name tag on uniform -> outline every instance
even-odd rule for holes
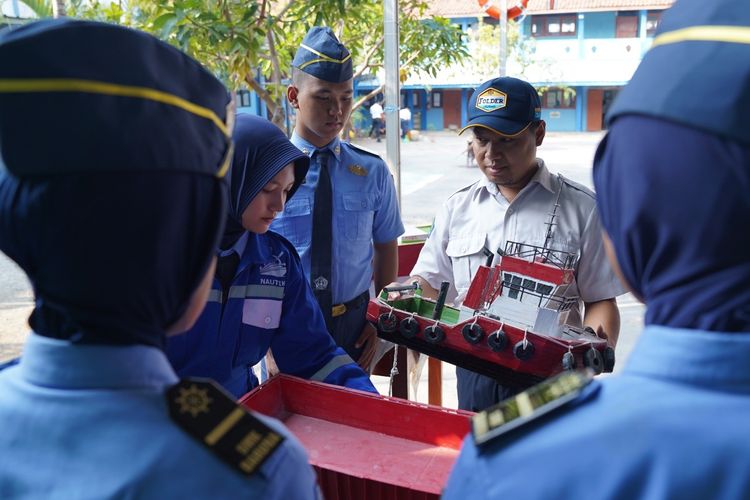
[[[280,300],[250,298],[244,300],[243,306],[242,323],[248,325],[266,329],[275,329],[279,327],[282,308],[282,301]]]

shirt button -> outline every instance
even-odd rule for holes
[[[362,201],[361,204],[362,208],[366,208],[367,204],[366,201]]]
[[[265,320],[265,324],[270,324],[271,322],[271,318],[270,316],[266,316],[264,322]]]
[[[507,211],[508,214],[512,214],[513,213],[513,209],[511,208],[510,207]]]

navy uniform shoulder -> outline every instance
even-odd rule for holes
[[[599,383],[593,380],[593,371],[588,370],[568,371],[544,381],[475,415],[472,419],[472,434],[475,444],[480,447],[521,431],[519,429],[531,429],[528,424],[541,422],[542,418],[553,412],[559,415],[593,399],[600,387]]]
[[[185,379],[167,389],[165,395],[171,419],[193,438],[211,451],[214,455],[246,476],[252,476],[267,459],[271,457],[285,440],[285,436],[277,432],[236,402],[233,398],[213,382],[207,379]]]
[[[264,235],[267,239],[273,250],[277,252],[282,251],[288,252],[292,257],[294,259],[301,260],[296,249],[285,237],[275,231],[269,230]]]
[[[595,195],[593,191],[589,188],[581,184],[571,180],[567,178],[562,175],[558,175],[563,184],[577,191],[586,195],[592,199],[595,199]]]

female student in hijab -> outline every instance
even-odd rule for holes
[[[210,289],[215,254],[226,211],[226,184],[223,178],[231,141],[227,117],[228,94],[219,81],[186,55],[149,35],[121,27],[92,22],[56,20],[28,24],[0,36],[0,248],[26,271],[35,291],[35,307],[29,322],[32,330],[19,362],[0,370],[0,498],[316,498],[315,476],[300,445],[278,421],[244,412],[218,388],[199,382],[179,382],[163,351],[167,336],[188,329],[201,311]],[[252,453],[234,452],[236,443],[253,430],[269,438],[275,447],[260,463]],[[203,435],[229,414],[241,416],[236,426],[213,447]]]
[[[187,334],[170,339],[167,352],[172,365],[180,375],[210,377],[238,397],[258,385],[252,366],[259,362],[270,348],[280,371],[300,377],[377,393],[364,371],[340,348],[336,346],[326,328],[324,319],[303,271],[298,255],[286,239],[267,228],[304,179],[310,160],[289,141],[277,127],[265,119],[240,113],[237,117],[234,133],[235,149],[231,170],[229,216],[222,241],[218,268],[206,308],[196,324]]]
[[[717,0],[709,6],[700,0],[681,0],[664,15],[653,47],[610,111],[610,131],[599,147],[594,164],[594,181],[602,224],[609,238],[604,241],[630,289],[647,305],[644,329],[621,374],[590,383],[558,412],[534,419],[533,411],[524,412],[531,423],[502,434],[503,424],[494,424],[496,436],[477,446],[471,436],[466,440],[443,497],[447,499],[470,498],[644,498],[737,499],[750,497],[750,298],[750,119],[747,112],[750,95],[750,65],[735,62],[750,60],[750,46],[725,36],[730,27],[747,32],[750,26],[750,9],[741,1]],[[703,29],[701,38],[681,38],[695,26]]]

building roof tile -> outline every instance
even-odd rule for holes
[[[636,10],[663,9],[670,7],[675,0],[529,0],[527,14],[534,14],[596,11]],[[484,11],[475,0],[433,0],[429,10],[429,14],[452,18],[459,17],[470,17],[483,15]],[[508,4],[512,6],[516,0],[508,0]],[[490,0],[497,3],[499,0]]]

